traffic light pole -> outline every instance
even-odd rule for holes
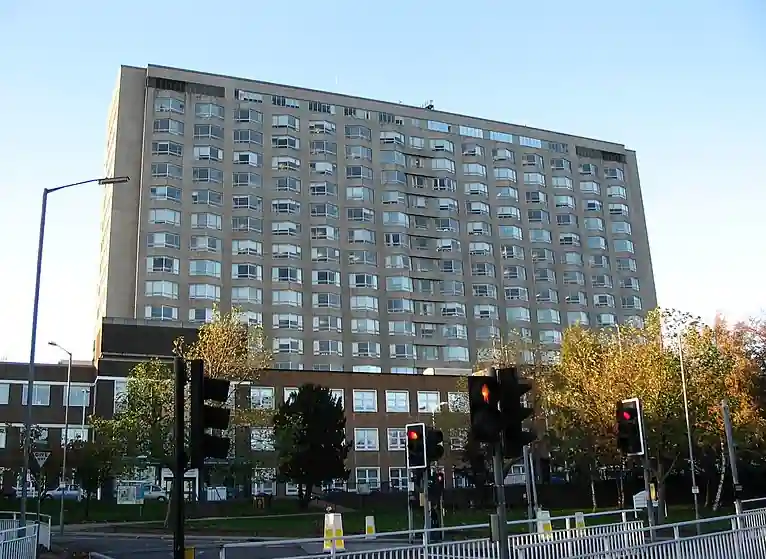
[[[493,468],[494,482],[496,497],[496,510],[498,522],[499,559],[509,559],[508,538],[508,530],[506,512],[506,505],[503,472],[503,452],[502,443],[499,442],[494,445],[493,452]]]
[[[429,498],[428,494],[429,490],[430,466],[427,463],[426,466],[423,470],[423,476],[422,480],[423,493],[424,521],[423,544],[425,549],[427,550],[427,546],[429,542],[428,531],[431,526],[431,518]]]
[[[648,438],[646,428],[641,428],[643,451],[642,459],[644,475],[644,485],[646,498],[647,514],[650,533],[650,541],[655,542],[655,520],[652,494],[651,496],[650,478],[651,472],[649,455]],[[640,424],[645,426],[643,406],[639,404],[640,416]]]
[[[185,400],[186,366],[185,359],[176,356],[174,360],[175,394],[175,460],[173,476],[172,493],[171,497],[175,507],[173,511],[173,525],[174,529],[173,548],[173,559],[184,559],[185,542],[184,537],[184,494],[183,489],[186,466],[185,447]]]

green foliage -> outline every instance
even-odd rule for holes
[[[126,390],[118,399],[114,416],[110,419],[95,417],[91,419],[97,438],[110,438],[116,441],[123,457],[143,465],[154,462],[170,468],[175,450],[175,411],[175,382],[172,364],[157,359],[135,365],[127,377]],[[188,359],[203,359],[207,376],[226,379],[232,381],[232,401],[226,403],[232,407],[232,434],[239,428],[265,424],[269,421],[262,411],[236,406],[235,398],[238,384],[258,381],[261,370],[271,363],[272,353],[268,348],[262,328],[245,325],[239,312],[222,313],[216,310],[212,321],[201,326],[196,342],[189,344],[180,336],[174,343],[174,353]],[[137,462],[137,457],[146,457]]]
[[[299,484],[299,495],[302,505],[307,507],[312,488],[337,479],[348,479],[349,472],[344,465],[352,443],[345,438],[346,417],[341,402],[334,398],[328,388],[312,384],[304,384],[290,399],[279,406],[273,418],[274,432],[274,446],[277,454],[279,479]]]
[[[93,417],[91,421],[98,441],[114,440],[122,456],[129,457],[144,456],[163,465],[171,465],[175,449],[174,430],[174,381],[172,365],[158,360],[153,360],[135,365],[127,379],[125,392],[119,396],[115,404],[115,413],[112,419]]]
[[[104,437],[97,441],[86,441],[78,440],[71,442],[68,447],[68,466],[72,468],[74,481],[84,490],[95,493],[106,480],[119,473],[120,465],[120,453],[118,445],[114,439],[110,440]]]

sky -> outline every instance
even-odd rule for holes
[[[639,2],[549,0],[533,4],[516,0],[441,1],[389,0],[385,3],[338,0],[221,4],[192,0],[181,3],[30,0],[0,0],[0,102],[5,130],[0,136],[0,208],[7,237],[0,272],[3,317],[0,323],[0,359],[28,361],[36,251],[42,189],[103,175],[107,111],[120,65],[164,65],[262,80],[416,105],[432,100],[438,109],[617,142],[637,151],[659,305],[677,308],[711,319],[720,312],[734,321],[766,310],[764,228],[766,189],[766,4],[761,0],[643,0]],[[56,193],[49,198],[36,361],[56,362],[66,355],[46,343],[52,340],[74,353],[75,359],[91,360],[94,334],[99,251],[101,191],[92,185]]]

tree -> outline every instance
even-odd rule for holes
[[[116,403],[116,411],[112,419],[91,418],[96,436],[115,437],[122,455],[135,463],[152,463],[172,469],[175,450],[174,377],[171,363],[153,360],[137,364],[131,371],[127,379],[125,392]],[[173,351],[186,359],[204,359],[206,376],[231,380],[234,389],[227,405],[233,408],[231,424],[235,450],[237,430],[248,429],[254,425],[265,425],[269,419],[260,411],[236,405],[237,386],[258,381],[261,370],[270,366],[272,355],[261,327],[249,325],[242,320],[242,314],[237,311],[222,313],[216,309],[212,321],[201,326],[196,341],[189,343],[181,336],[175,341]]]
[[[616,402],[626,398],[637,397],[642,401],[651,459],[651,471],[657,482],[661,516],[664,508],[666,478],[683,464],[687,454],[687,439],[678,347],[678,339],[682,344],[691,421],[698,444],[720,444],[722,433],[719,417],[720,399],[726,397],[732,401],[732,416],[738,427],[753,422],[754,414],[748,394],[752,374],[740,345],[722,322],[713,328],[702,327],[694,318],[682,313],[656,310],[649,313],[644,327],[622,326],[606,329],[569,328],[564,334],[560,362],[539,378],[538,389],[542,405],[547,412],[548,436],[559,457],[586,469],[593,476],[602,468],[622,469],[623,461],[617,450],[614,431]]]
[[[71,466],[74,480],[84,492],[85,502],[85,518],[88,519],[91,499],[98,489],[119,472],[120,465],[119,456],[119,449],[116,439],[103,436],[95,441],[84,441],[79,439],[69,443],[68,450],[68,462]]]
[[[345,437],[346,418],[341,402],[333,397],[328,388],[312,384],[304,384],[289,400],[280,405],[273,418],[274,434],[274,445],[277,456],[279,479],[298,484],[300,507],[307,508],[310,500],[312,488],[340,479],[347,480],[349,472],[345,464],[351,444]]]

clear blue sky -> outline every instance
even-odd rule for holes
[[[27,360],[41,188],[102,175],[106,116],[119,65],[161,64],[416,104],[433,98],[436,108],[619,142],[638,152],[657,287],[661,305],[676,307],[710,318],[719,310],[736,319],[766,309],[764,226],[766,200],[766,6],[762,0],[550,1],[533,3],[511,0],[354,2],[343,0],[234,3],[79,0],[75,2],[6,0],[0,1],[0,106],[4,107],[0,151],[4,169],[0,179],[0,202],[6,239],[0,274],[3,315],[0,325],[0,358]],[[45,343],[52,338],[82,359],[91,358],[99,248],[100,192],[94,185],[51,197],[43,279],[37,361],[54,361],[63,356]]]

